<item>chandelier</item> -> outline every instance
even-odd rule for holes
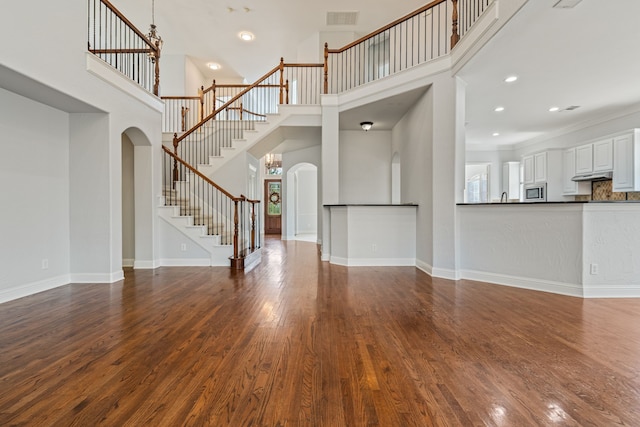
[[[152,0],[152,22],[150,26],[149,32],[147,36],[149,40],[152,44],[158,48],[158,54],[162,47],[163,41],[161,37],[157,32],[155,21],[155,0]],[[148,56],[150,57],[152,61],[155,61],[157,55],[153,52],[149,52]]]
[[[265,167],[267,174],[281,174],[282,163],[281,154],[267,153],[264,158],[265,163]]]

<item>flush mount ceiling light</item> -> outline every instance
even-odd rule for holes
[[[208,68],[210,68],[212,70],[217,70],[221,69],[221,65],[220,64],[211,62],[207,64]]]
[[[556,112],[560,110],[560,108],[556,106],[551,107],[549,108],[549,112]]]
[[[250,32],[245,31],[240,33],[239,32],[239,37],[244,41],[251,41],[256,37]]]
[[[371,129],[373,124],[373,123],[369,121],[364,121],[366,122],[361,122],[360,125],[364,131],[367,131]]]
[[[507,83],[512,83],[518,80],[518,77],[514,75],[513,75],[506,77],[504,81]]]
[[[501,112],[505,110],[506,109],[502,106],[498,106],[493,110],[496,112]]]
[[[500,135],[500,134],[499,132],[495,132],[491,134],[493,135],[492,136],[496,137]]]

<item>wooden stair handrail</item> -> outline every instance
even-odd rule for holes
[[[408,14],[373,32],[369,34],[364,36],[357,40],[341,48],[337,49],[327,49],[327,53],[341,53],[361,43],[370,38],[374,37],[395,26],[407,20],[412,18],[417,15],[438,5],[447,1],[448,0],[435,0],[430,3]]]
[[[132,30],[140,37],[142,38],[155,54],[159,54],[159,48],[150,42],[146,35],[136,28],[116,7],[107,0],[99,0],[116,15]],[[145,53],[143,52],[124,52],[127,53]],[[105,53],[115,53],[113,52],[102,52]]]
[[[200,122],[184,133],[179,137],[174,133],[174,147],[177,151],[178,144],[183,140],[202,126],[206,122],[213,118],[222,111],[228,107],[247,93],[252,89],[258,86],[260,82],[265,80],[280,70],[282,64],[279,64],[255,82],[240,92],[220,107],[207,116],[203,118]]]
[[[162,149],[168,154],[176,161],[180,163],[192,172],[197,175],[206,182],[211,185],[233,201],[243,201],[247,199],[244,196],[236,197],[218,185],[210,179],[186,162],[172,152],[167,147],[163,145]]]

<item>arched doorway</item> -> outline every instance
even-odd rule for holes
[[[154,245],[153,226],[154,200],[152,186],[153,181],[152,172],[152,146],[146,135],[139,128],[129,128],[121,134],[122,178],[122,267],[151,268],[153,264]]]

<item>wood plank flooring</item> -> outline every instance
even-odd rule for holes
[[[640,300],[587,300],[471,282],[434,279],[414,268],[347,268],[320,262],[316,244],[268,238],[261,265],[246,274],[234,274],[226,268],[167,268],[127,271],[125,281],[114,284],[71,285],[0,305],[0,425],[5,426],[332,426],[640,426]]]

